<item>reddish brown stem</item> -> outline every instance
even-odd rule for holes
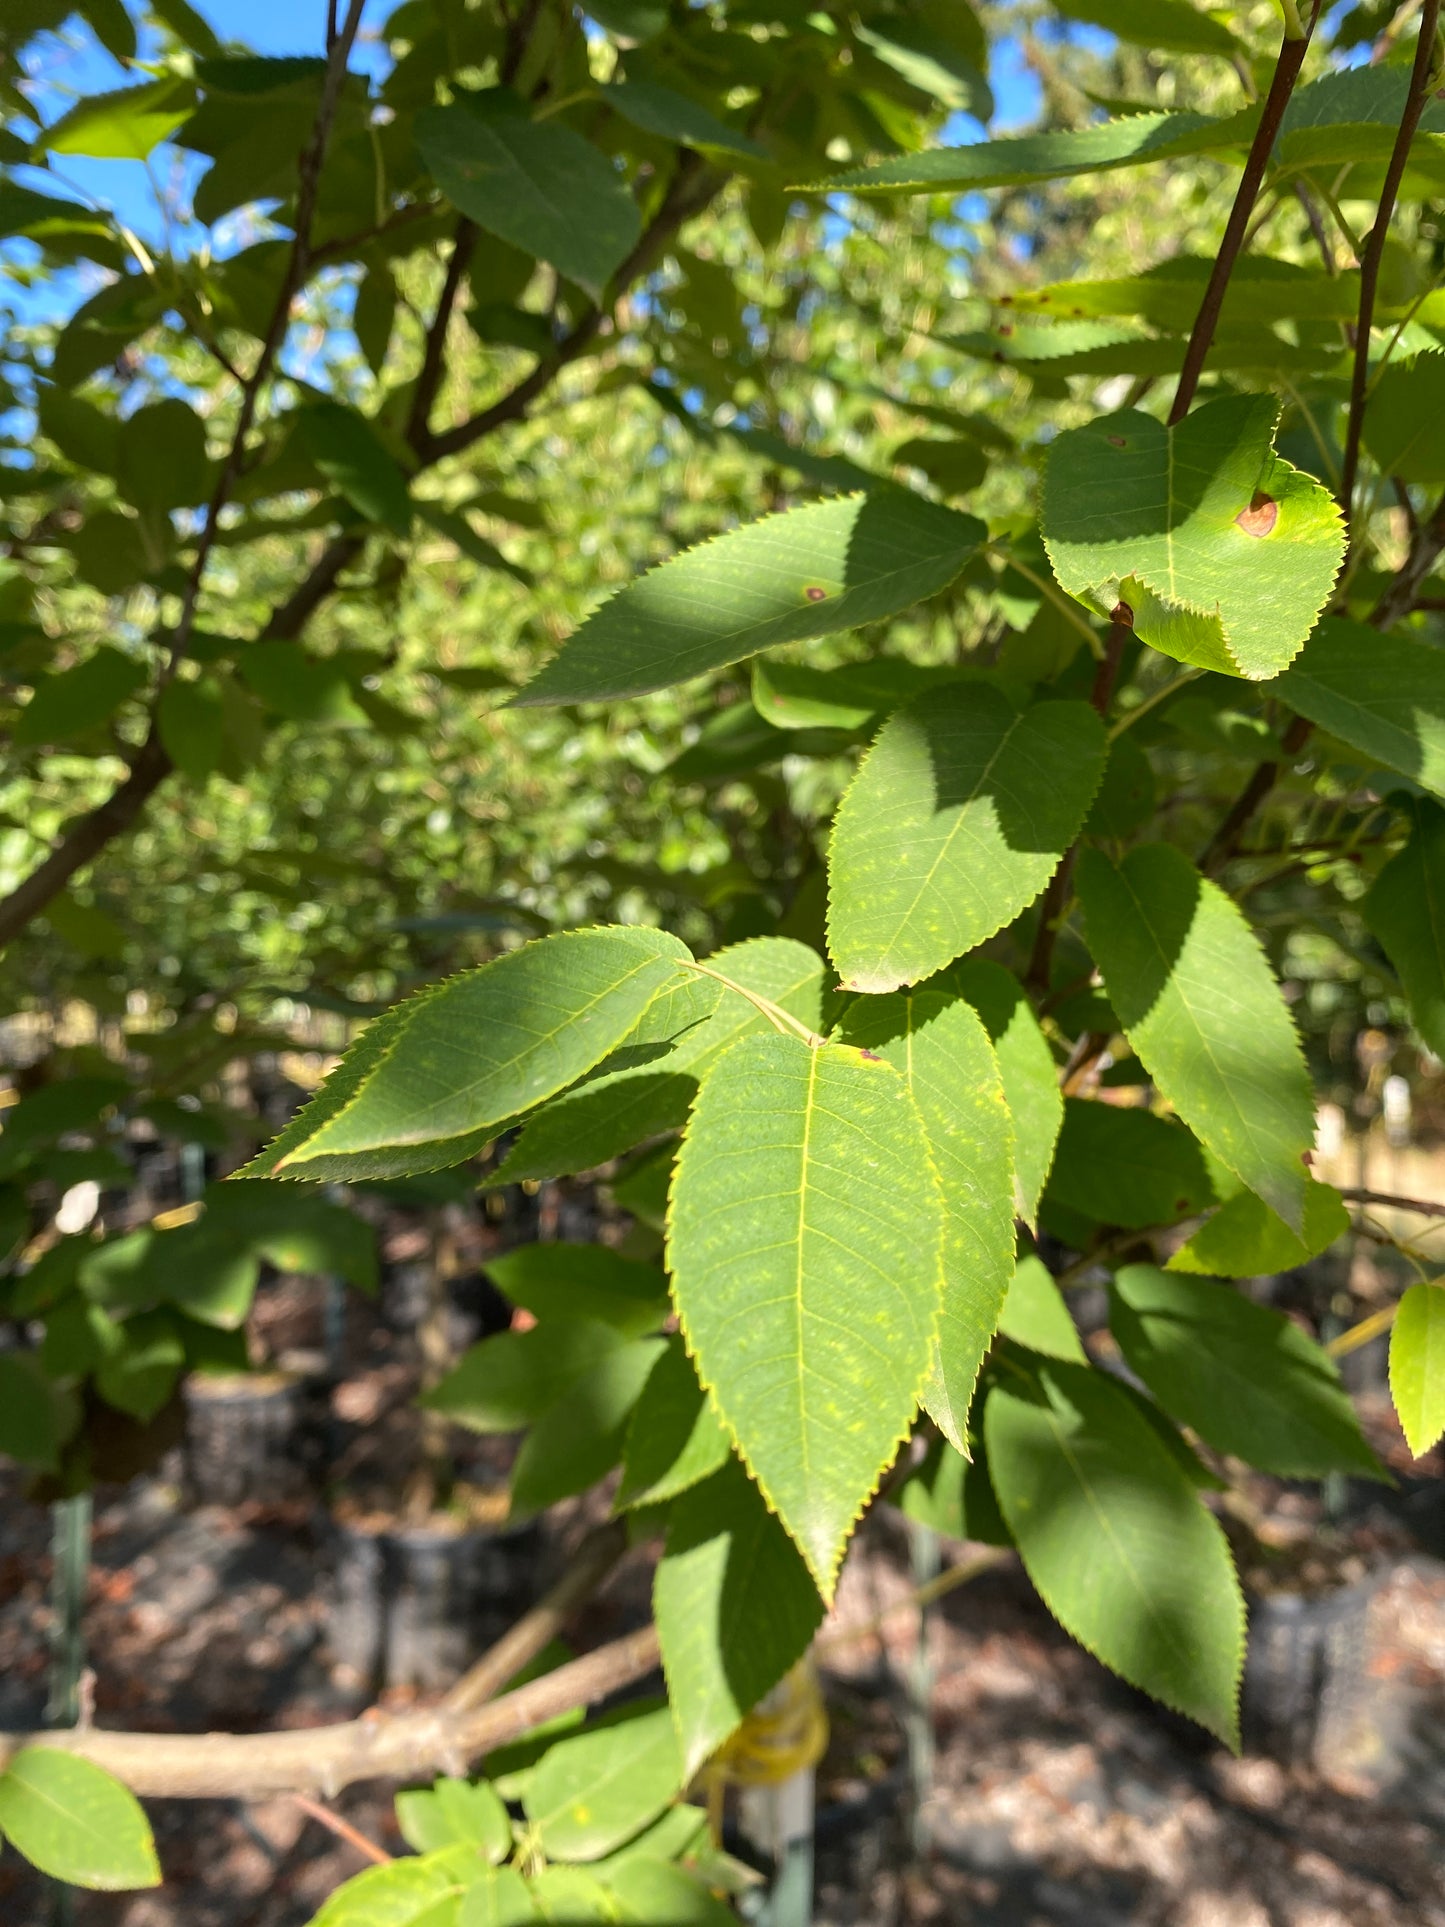
[[[1353,503],[1358,469],[1364,412],[1368,396],[1370,342],[1378,285],[1385,245],[1413,139],[1425,108],[1442,0],[1425,0],[1409,90],[1385,176],[1375,221],[1365,245],[1360,271],[1360,293],[1349,409],[1342,463],[1339,499],[1348,524],[1347,542],[1353,543]]]
[[[1318,0],[1303,36],[1284,39],[1219,250],[1189,340],[1169,421],[1171,426],[1182,420],[1189,411],[1218,325],[1231,276],[1244,247],[1254,209],[1276,139],[1307,52],[1318,11]]]
[[[330,1808],[306,1795],[297,1793],[291,1796],[294,1804],[303,1812],[353,1847],[374,1864],[390,1864],[393,1857]]]
[[[1042,898],[1032,952],[1025,978],[1026,986],[1046,992],[1060,923],[1069,898],[1078,846],[1076,842],[1065,854]],[[1127,641],[1133,629],[1133,612],[1123,603],[1116,606],[1088,700],[1101,718],[1107,718]]]

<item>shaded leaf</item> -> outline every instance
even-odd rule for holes
[[[1269,688],[1306,718],[1375,762],[1406,775],[1436,795],[1445,796],[1445,651],[1401,635],[1383,634],[1364,624],[1332,617],[1321,622],[1301,658]]]
[[[499,1863],[507,1858],[512,1842],[511,1823],[504,1803],[488,1782],[442,1777],[430,1787],[397,1793],[395,1804],[398,1825],[406,1842],[422,1855],[454,1844],[473,1843],[490,1862]]]
[[[355,411],[333,402],[319,402],[306,406],[297,416],[294,432],[296,442],[330,484],[364,517],[385,527],[400,538],[410,532],[413,510],[406,475],[368,421]]]
[[[1194,1718],[1231,1745],[1237,1745],[1239,1684],[1244,1652],[1244,1606],[1223,1532],[1201,1504],[1185,1472],[1123,1389],[1092,1368],[1035,1358],[992,1390],[984,1408],[984,1429],[994,1490],[1030,1577],[1059,1623],[1113,1671],[1167,1705]]]
[[[1185,1244],[1172,1254],[1166,1268],[1172,1272],[1188,1272],[1240,1278],[1283,1272],[1308,1262],[1349,1230],[1349,1215],[1337,1191],[1328,1185],[1307,1178],[1304,1198],[1302,1236],[1296,1235],[1254,1192],[1242,1191],[1226,1201]]]
[[[985,538],[981,523],[897,489],[867,496],[853,496],[812,503],[731,531],[669,560],[620,591],[594,611],[517,700],[524,705],[615,698],[668,686],[787,642],[811,639],[890,617],[946,587]]]
[[[1335,501],[1321,484],[1284,462],[1272,449],[1281,404],[1272,396],[1232,396],[1203,405],[1172,430],[1136,410],[1106,416],[1060,435],[1049,449],[1041,501],[1042,536],[1059,583],[1085,605],[1106,616],[1120,602],[1132,610],[1132,627],[1145,642],[1180,661],[1256,680],[1275,676],[1298,654],[1328,598],[1344,554],[1344,527]]]
[[[1445,1054],[1445,809],[1428,798],[1395,799],[1412,824],[1408,844],[1385,865],[1361,905],[1365,920],[1394,966],[1409,1001],[1411,1018],[1419,1037],[1438,1055]]]
[[[15,722],[11,737],[17,747],[62,742],[102,725],[146,682],[145,666],[108,644],[101,644],[80,664],[37,681],[31,700]]]
[[[1137,1107],[1073,1098],[1065,1100],[1063,1123],[1045,1196],[1045,1208],[1058,1203],[1095,1223],[1135,1227],[1173,1223],[1207,1208],[1214,1201],[1214,1190],[1199,1141],[1178,1124]]]
[[[841,1040],[878,1054],[902,1073],[925,1130],[931,1159],[940,1180],[944,1210],[944,1283],[936,1350],[923,1396],[924,1406],[951,1444],[964,1451],[967,1419],[981,1365],[997,1323],[1014,1268],[1012,1128],[996,1061],[985,1028],[967,1001],[943,991],[925,989],[857,1000],[845,1012],[837,1033]]]
[[[1445,413],[1445,353],[1431,352],[1386,367],[1373,390],[1364,417],[1364,444],[1385,474],[1410,482],[1430,483],[1445,480],[1445,439],[1438,430]]]
[[[1056,1062],[1033,1010],[1016,977],[1003,966],[985,958],[966,958],[951,968],[946,979],[974,1006],[991,1038],[1013,1127],[1016,1208],[1026,1223],[1033,1224],[1063,1118],[1063,1101]]]
[[[683,1779],[690,1778],[805,1651],[822,1617],[822,1602],[801,1554],[736,1459],[674,1501],[665,1550],[654,1577],[653,1601],[671,1707],[683,1751]]]
[[[627,1336],[640,1336],[657,1329],[669,1314],[666,1280],[656,1267],[625,1258],[602,1245],[561,1242],[527,1244],[486,1262],[484,1269],[510,1301],[531,1311],[538,1319],[583,1317],[603,1322]]]
[[[511,1479],[511,1512],[514,1517],[530,1516],[593,1485],[616,1465],[622,1456],[630,1415],[663,1349],[663,1340],[654,1337],[627,1341],[604,1355],[571,1385],[565,1397],[546,1410],[530,1431],[517,1456]]]
[[[1079,866],[1079,889],[1086,913],[1090,944],[1126,1036],[1160,1091],[1199,1138],[1295,1230],[1301,1229],[1306,1174],[1304,1160],[1314,1141],[1314,1099],[1297,1032],[1258,941],[1235,905],[1179,851],[1161,843],[1131,850],[1118,870],[1097,851],[1084,851]]]
[[[878,994],[931,975],[1002,928],[1043,890],[1078,831],[1101,777],[1106,754],[1103,726],[1090,706],[1077,702],[1044,702],[1019,713],[995,687],[966,682],[920,696],[888,718],[837,810],[829,855],[829,946],[844,987]]]
[[[1207,1280],[1176,1276],[1145,1264],[1121,1269],[1114,1282],[1109,1323],[1127,1361],[1166,1410],[1217,1449],[1281,1477],[1318,1477],[1333,1472],[1383,1477],[1329,1356],[1284,1314],[1254,1303],[1235,1288]]]
[[[1064,1295],[1039,1257],[1030,1255],[1020,1259],[1003,1307],[999,1328],[1003,1336],[1047,1356],[1081,1364],[1089,1363],[1080,1336]]]
[[[624,1452],[624,1471],[618,1504],[639,1505],[659,1503],[689,1489],[719,1470],[729,1459],[731,1448],[728,1436],[708,1401],[680,1336],[673,1334],[655,1364],[633,1411]]]
[[[450,105],[429,107],[416,117],[416,144],[444,196],[479,226],[530,255],[546,261],[596,299],[635,244],[641,231],[639,213],[620,175],[602,153],[559,120],[531,121],[517,96],[501,87],[457,96]]]

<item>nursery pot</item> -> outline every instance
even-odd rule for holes
[[[192,1497],[199,1504],[235,1505],[243,1502],[282,1503],[303,1499],[314,1489],[319,1465],[320,1441],[311,1389],[301,1378],[283,1374],[193,1377],[185,1385],[187,1478]]]
[[[1267,1754],[1287,1765],[1326,1767],[1356,1753],[1369,1722],[1368,1637],[1371,1605],[1381,1577],[1373,1574],[1355,1583],[1312,1594],[1282,1591],[1250,1599],[1248,1641],[1241,1706],[1243,1742],[1247,1750]]]
[[[449,1684],[531,1604],[538,1549],[535,1527],[477,1526],[441,1517],[419,1524],[371,1520],[336,1524],[334,1599],[328,1641],[333,1660],[370,1691],[402,1685],[436,1690]]]

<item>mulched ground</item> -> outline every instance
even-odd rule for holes
[[[917,1647],[908,1544],[896,1515],[869,1522],[845,1575],[835,1624],[860,1636],[830,1651],[824,1671],[834,1735],[819,1778],[818,1927],[901,1927],[904,1922],[970,1927],[1445,1927],[1445,1467],[1408,1461],[1386,1404],[1372,1393],[1362,1401],[1376,1444],[1408,1479],[1394,1494],[1367,1487],[1334,1494],[1339,1569],[1383,1574],[1317,1761],[1287,1766],[1257,1755],[1240,1760],[1122,1685],[1060,1633],[1012,1562],[954,1592],[929,1614],[933,1766],[920,1811],[911,1796],[906,1739]],[[354,1715],[368,1696],[332,1648],[338,1536],[319,1500],[199,1507],[186,1498],[174,1456],[157,1473],[100,1493],[86,1626],[99,1722],[164,1730],[303,1726]],[[77,1897],[67,1918],[77,1927],[303,1927],[327,1893],[363,1861],[288,1800],[152,1804],[166,1883],[152,1895]],[[362,1490],[413,1453],[412,1367],[388,1330],[385,1303],[375,1316],[352,1321],[346,1377],[323,1412],[326,1451]],[[48,1660],[48,1517],[0,1486],[0,1726],[26,1728],[41,1717]],[[1318,1489],[1254,1482],[1245,1491],[1257,1525],[1283,1561],[1328,1529]],[[8,1850],[0,1860],[2,1927],[52,1927],[55,1898]],[[609,1639],[646,1611],[647,1570],[634,1564],[576,1632],[579,1647]],[[274,1352],[317,1345],[317,1303],[282,1287],[268,1297]],[[336,1808],[384,1848],[400,1850],[387,1788],[356,1788]],[[535,1597],[558,1554],[546,1541],[525,1550],[524,1593]],[[480,1480],[499,1470],[480,1453],[464,1469]],[[416,1704],[416,1688],[388,1698]]]

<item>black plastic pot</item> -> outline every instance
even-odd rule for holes
[[[287,1503],[305,1499],[317,1489],[322,1443],[313,1387],[301,1378],[280,1374],[254,1377],[197,1375],[186,1383],[186,1475],[191,1497],[198,1504]]]
[[[1265,1753],[1287,1765],[1328,1767],[1354,1751],[1369,1719],[1368,1636],[1370,1610],[1381,1576],[1373,1575],[1357,1583],[1313,1596],[1283,1592],[1252,1599],[1241,1708],[1243,1741],[1248,1751]]]
[[[334,1607],[329,1619],[328,1642],[333,1660],[369,1691],[405,1684],[434,1690],[449,1684],[532,1603],[538,1546],[535,1528],[458,1527],[445,1521],[416,1526],[340,1524],[335,1528]]]

